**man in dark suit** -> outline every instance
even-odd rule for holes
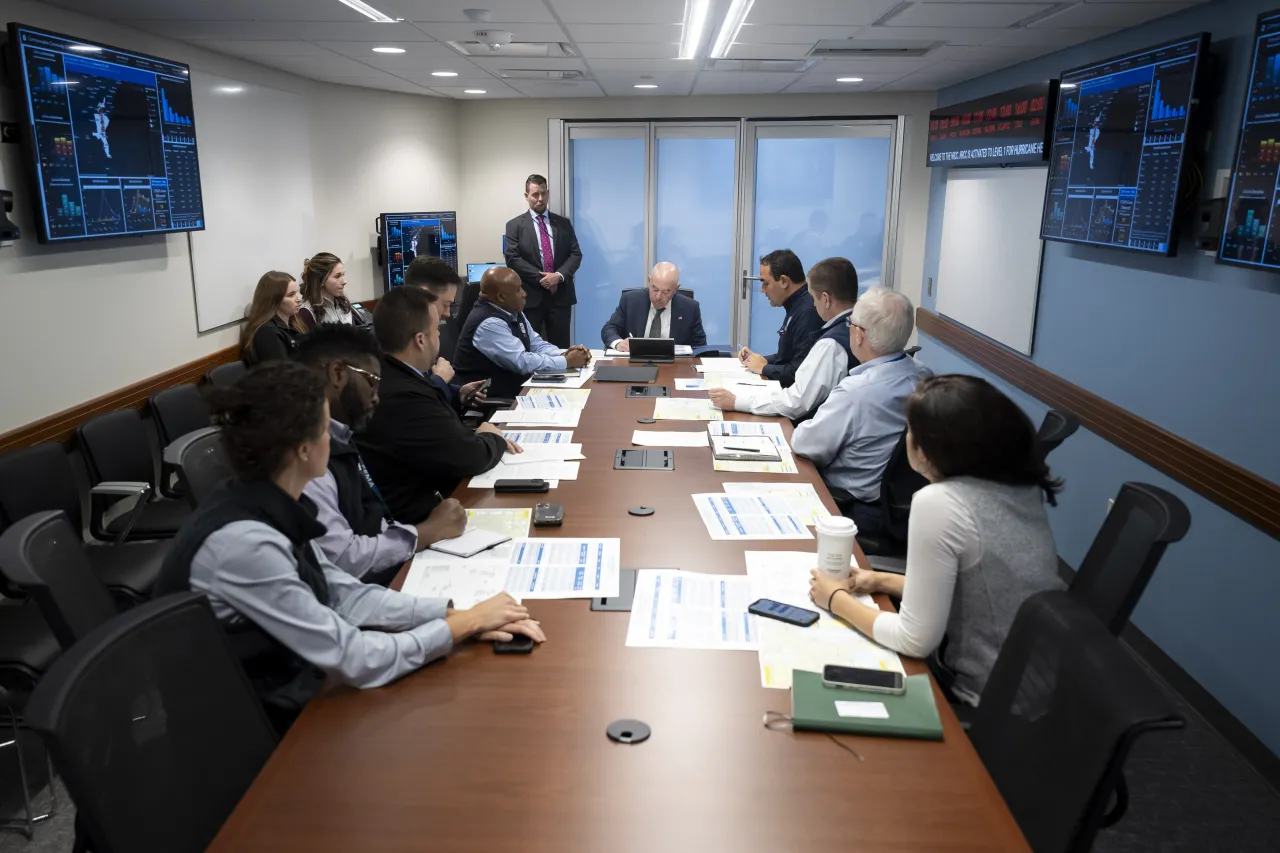
[[[480,474],[496,466],[506,452],[520,452],[520,448],[505,439],[499,429],[486,422],[473,431],[465,426],[444,392],[426,376],[438,357],[438,299],[429,291],[416,287],[397,287],[381,298],[374,313],[374,330],[383,352],[378,406],[366,429],[356,437],[356,444],[375,484],[396,520],[414,526],[425,520],[462,479]],[[480,382],[461,387],[459,394],[465,403],[478,394]]]
[[[679,294],[679,270],[673,263],[661,262],[655,266],[648,280],[647,289],[623,292],[618,306],[602,329],[601,335],[605,347],[628,353],[630,337],[671,338],[677,345],[704,346],[707,340],[701,322],[700,307],[695,299]]]
[[[507,222],[504,244],[505,264],[519,274],[527,296],[525,314],[534,329],[550,342],[562,348],[570,346],[571,307],[576,303],[574,276],[581,262],[581,252],[571,220],[548,211],[549,192],[546,177],[535,174],[526,178],[525,195],[529,210]]]

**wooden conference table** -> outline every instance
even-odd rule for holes
[[[315,699],[296,722],[216,838],[212,851],[421,851],[679,853],[685,851],[1028,850],[1025,840],[952,712],[938,694],[945,735],[943,743],[842,736],[865,759],[861,762],[822,734],[766,730],[761,721],[765,710],[790,711],[789,691],[762,688],[755,653],[627,648],[628,613],[590,612],[587,600],[529,601],[549,640],[528,656],[497,656],[484,644],[466,644],[448,658],[376,691],[340,688]],[[811,463],[798,458],[799,476],[715,473],[709,448],[676,448],[674,472],[619,472],[612,469],[615,449],[629,447],[633,429],[705,430],[704,423],[668,421],[641,427],[636,419],[653,415],[653,399],[625,399],[623,384],[595,382],[574,438],[586,455],[577,481],[565,481],[547,496],[503,495],[461,488],[454,494],[469,507],[522,507],[546,499],[565,504],[563,528],[533,531],[535,536],[620,537],[622,565],[742,574],[746,550],[814,550],[813,541],[712,542],[688,495],[721,491],[725,481],[799,480],[813,483],[833,513],[835,506]],[[628,747],[606,739],[605,726],[620,718],[640,719],[653,728],[649,741]],[[696,376],[690,359],[660,369],[659,383]],[[632,517],[626,509],[640,503],[658,508],[652,517]],[[905,661],[909,673],[927,671],[919,661]]]

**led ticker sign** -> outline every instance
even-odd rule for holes
[[[1044,162],[1052,125],[1050,112],[1056,100],[1057,81],[1046,81],[934,110],[929,117],[928,166],[986,166]]]

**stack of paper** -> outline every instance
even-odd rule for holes
[[[634,430],[632,444],[639,446],[654,447],[707,447],[709,443],[707,432],[691,432],[644,430]]]
[[[566,402],[569,408],[580,409],[584,408],[591,392],[589,389],[546,388],[531,388],[525,397],[557,397]],[[522,398],[516,398],[518,402]]]
[[[781,388],[780,382],[773,380],[766,380],[748,372],[740,373],[708,373],[704,375],[709,389],[723,388],[737,394],[766,394]]]
[[[476,528],[506,535],[513,539],[528,537],[533,508],[525,508],[503,509],[467,509],[467,529]]]
[[[501,464],[512,465],[526,465],[543,462],[561,462],[583,460],[582,445],[574,443],[557,443],[555,444],[537,444],[521,447],[522,452],[518,453],[505,452]]]
[[[791,513],[791,505],[784,499],[765,495],[696,494],[692,497],[711,538],[715,540],[758,540],[813,539],[804,519]]]
[[[767,436],[782,449],[790,452],[790,448],[783,433],[781,424],[776,422],[745,422],[735,421],[708,424],[708,432],[712,435],[753,436]]]
[[[627,646],[723,650],[757,650],[758,619],[746,611],[753,600],[750,579],[740,575],[703,574],[673,570],[639,570],[626,641]]]
[[[798,474],[798,470],[780,424],[773,422],[722,422],[708,424],[708,431],[713,436],[755,437],[762,436],[771,440],[778,446],[782,459],[777,462],[760,462],[713,460],[713,470],[724,472],[745,473]]]
[[[557,444],[572,443],[573,431],[544,431],[516,430],[514,431],[503,431],[503,435],[506,439],[522,446],[542,444]]]
[[[788,504],[790,513],[805,520],[806,525],[811,526],[816,524],[819,519],[830,517],[830,513],[823,504],[814,486],[809,483],[750,483],[737,482],[722,484],[725,494],[768,494],[782,499]]]
[[[655,408],[653,416],[654,420],[676,420],[719,421],[723,420],[723,413],[711,403],[709,399],[689,398],[656,398],[655,403]]]
[[[554,391],[562,389],[577,389],[582,387],[593,378],[595,369],[594,363],[575,372],[571,369],[564,372],[578,374],[569,376],[562,382],[548,382],[544,380],[538,380],[532,376],[523,383],[523,387],[538,388],[546,388]]]
[[[746,552],[747,575],[751,579],[752,598],[766,598],[820,612],[821,617],[815,625],[803,628],[768,619],[758,620],[761,680],[764,687],[790,689],[793,669],[821,673],[824,666],[830,664],[903,672],[898,654],[884,648],[815,605],[809,598],[810,570],[816,567],[817,557],[813,552]],[[869,596],[859,595],[858,600],[871,607],[879,608]]]
[[[569,429],[577,428],[582,410],[570,408],[566,405],[562,408],[551,409],[529,408],[520,408],[496,411],[489,420],[495,424],[512,423],[524,427],[539,426]],[[518,396],[517,400],[527,399]]]
[[[467,486],[470,489],[492,489],[498,480],[509,479],[540,479],[548,481],[550,488],[557,488],[560,480],[577,480],[580,461],[539,461],[528,463],[508,463],[504,455],[504,460],[488,472],[472,477]]]

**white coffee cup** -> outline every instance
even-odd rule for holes
[[[850,564],[857,527],[853,520],[842,516],[831,516],[819,519],[816,525],[818,564],[820,569],[836,578],[847,578],[850,574]]]

